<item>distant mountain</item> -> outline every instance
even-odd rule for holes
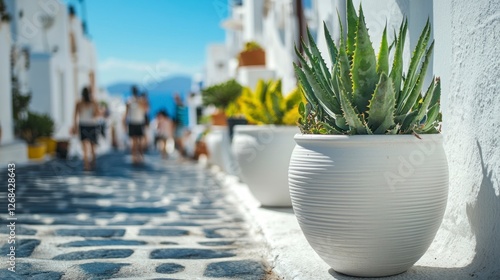
[[[188,76],[172,76],[163,80],[150,84],[146,87],[146,91],[150,92],[170,92],[168,93],[177,92],[186,94],[190,92],[192,83],[192,78]],[[129,92],[133,84],[137,85],[136,83],[126,82],[120,82],[108,86],[107,89],[108,92],[113,95],[122,95]]]

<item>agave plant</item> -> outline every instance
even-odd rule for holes
[[[271,81],[273,80],[267,81],[259,80],[254,93],[248,88],[244,88],[241,96],[238,101],[242,113],[250,123],[259,124],[296,125],[299,117],[297,108],[302,100],[300,92],[296,89],[284,97],[282,93],[281,80]]]
[[[403,50],[409,22],[404,18],[392,44],[388,44],[387,25],[383,32],[378,57],[376,55],[369,37],[361,5],[357,14],[351,0],[347,0],[347,29],[346,36],[343,35],[343,27],[339,20],[342,35],[338,48],[324,23],[325,36],[332,67],[328,68],[312,36],[308,30],[308,45],[302,41],[304,56],[296,49],[300,65],[294,64],[300,87],[307,101],[307,105],[301,104],[299,108],[299,126],[303,134],[410,134],[439,133],[441,120],[440,107],[440,80],[436,77],[423,95],[422,91],[424,80],[433,49],[434,42],[429,44],[431,29],[429,21],[425,25],[412,55],[409,67],[404,74],[403,69]],[[391,68],[389,58],[392,51],[394,56]]]

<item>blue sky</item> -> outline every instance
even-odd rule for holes
[[[97,50],[99,66],[99,84],[104,85],[121,81],[131,81],[139,83],[149,79],[155,79],[176,74],[195,74],[201,72],[205,61],[206,45],[212,42],[224,42],[224,30],[220,27],[220,23],[227,15],[226,0],[85,0],[87,10],[88,30]],[[82,17],[82,11],[78,0],[65,0],[66,2],[74,4],[77,9],[78,16]]]

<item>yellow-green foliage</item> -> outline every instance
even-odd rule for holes
[[[298,110],[298,106],[301,101],[303,101],[302,96],[297,89],[294,90],[285,97],[282,95],[281,80],[272,81],[266,81],[260,80],[257,85],[255,92],[253,92],[248,88],[244,88],[242,94],[237,102],[243,114],[250,123],[259,124],[296,125],[299,117]]]
[[[255,50],[264,49],[261,46],[261,45],[254,41],[248,41],[250,42],[246,42],[245,45],[244,51],[251,51]]]

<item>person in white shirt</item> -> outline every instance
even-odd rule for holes
[[[132,90],[132,97],[127,104],[126,109],[125,115],[123,119],[124,126],[128,129],[128,134],[131,139],[132,143],[131,147],[132,159],[132,163],[139,163],[143,162],[143,151],[141,143],[144,136],[145,116],[147,109],[147,105],[143,98],[140,97],[137,87],[133,85]],[[128,121],[128,127],[126,126]]]
[[[82,91],[82,99],[76,103],[74,114],[73,126],[71,131],[74,136],[78,130],[82,144],[83,154],[84,170],[89,171],[95,167],[96,161],[95,146],[97,143],[97,118],[99,115],[99,106],[93,99],[89,88],[85,87]],[[91,158],[89,161],[89,152],[91,154]]]

